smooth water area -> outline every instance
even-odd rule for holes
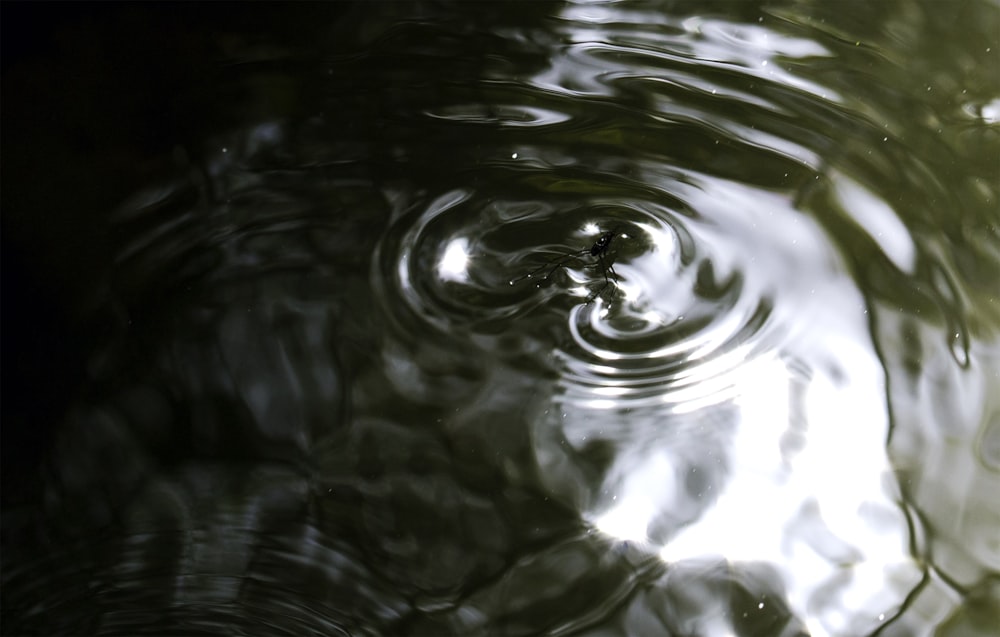
[[[70,337],[81,341],[82,365],[44,368],[67,386],[65,407],[43,409],[47,394],[23,381],[5,402],[5,464],[16,428],[43,430],[38,453],[4,474],[3,634],[640,635],[729,636],[996,635],[1000,621],[1000,11],[995,2],[889,2],[679,2],[395,3],[267,6],[231,22],[216,8],[212,20],[168,19],[163,9],[121,9],[59,28],[56,47],[96,46],[64,70],[26,66],[5,73],[5,121],[38,108],[10,92],[89,69],[99,78],[123,47],[146,66],[148,33],[169,34],[139,86],[170,97],[163,102],[127,93],[97,119],[126,139],[145,129],[146,145],[98,143],[133,150],[114,161],[122,181],[44,195],[45,186],[4,179],[4,240],[38,249],[24,263],[74,284]],[[85,197],[91,187],[107,191],[113,207],[28,217],[31,200]],[[5,334],[5,398],[15,386]],[[84,91],[73,111],[103,103]],[[149,133],[140,117],[173,124]]]

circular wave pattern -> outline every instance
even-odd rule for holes
[[[790,315],[800,289],[770,281],[776,261],[756,260],[756,252],[773,248],[795,231],[768,238],[761,228],[781,218],[797,225],[797,198],[802,184],[822,167],[814,139],[802,133],[802,116],[821,113],[839,96],[797,76],[793,60],[831,55],[821,43],[782,34],[766,26],[710,20],[673,20],[648,31],[576,7],[563,16],[574,27],[567,46],[555,53],[550,65],[523,81],[489,83],[490,100],[438,103],[421,111],[428,122],[468,129],[470,135],[495,135],[496,144],[478,152],[451,190],[407,198],[381,247],[373,277],[385,308],[409,332],[431,325],[439,335],[453,332],[542,334],[551,344],[560,368],[561,401],[603,409],[660,404],[689,408],[731,398],[729,373],[760,352],[780,350],[784,338],[777,317]],[[609,275],[588,250],[604,232],[617,232],[608,255],[618,279],[610,292],[601,290]],[[803,252],[794,249],[778,257],[780,270]]]
[[[833,386],[882,390],[880,369],[870,364],[867,327],[881,325],[908,341],[921,330],[884,318],[897,310],[915,322],[938,314],[950,345],[965,373],[984,367],[975,332],[992,328],[996,254],[993,127],[998,119],[989,43],[972,37],[983,16],[949,15],[956,50],[939,55],[934,3],[918,2],[902,13],[891,3],[858,3],[850,12],[733,2],[698,9],[624,3],[518,3],[515,16],[480,5],[449,20],[423,14],[436,4],[416,3],[413,17],[377,11],[324,52],[302,56],[300,29],[286,48],[226,35],[234,81],[219,92],[193,91],[192,154],[178,147],[175,184],[126,203],[114,231],[124,239],[107,288],[116,303],[114,348],[97,374],[113,398],[66,427],[49,498],[55,530],[103,529],[120,510],[129,514],[111,545],[91,541],[4,570],[10,632],[66,633],[65,601],[70,580],[88,593],[72,625],[149,629],[157,609],[176,608],[176,626],[242,626],[250,607],[285,625],[330,632],[447,634],[574,632],[624,609],[629,633],[691,633],[693,615],[745,619],[718,631],[760,635],[759,619],[787,590],[811,616],[827,608],[834,624],[855,613],[862,628],[791,630],[784,610],[771,617],[771,632],[860,635],[873,618],[903,605],[903,593],[875,609],[841,606],[868,593],[838,588],[852,563],[908,586],[884,544],[857,542],[823,526],[881,491],[894,468],[873,463],[862,472],[859,454],[882,460],[881,401]],[[674,558],[705,554],[692,537],[747,541],[758,524],[760,543],[728,553],[717,574],[687,574],[667,584],[642,579],[595,534],[669,542]],[[791,573],[774,591],[754,583],[731,596],[741,565],[771,560]],[[787,480],[788,492],[754,480],[809,452],[804,481]],[[914,345],[895,382],[923,376],[932,347]],[[789,565],[786,538],[817,537],[809,558]],[[33,551],[47,555],[53,535],[24,524]],[[940,573],[966,571],[943,545]],[[707,607],[688,611],[699,577]],[[944,519],[915,499],[915,519]],[[97,592],[88,573],[118,584]],[[980,437],[982,449],[993,449],[995,426]],[[906,410],[893,435],[905,441]],[[852,360],[839,346],[866,350]],[[713,498],[731,486],[729,504]]]
[[[452,191],[405,217],[396,240],[384,244],[378,279],[394,286],[382,289],[383,299],[402,298],[410,320],[433,325],[442,333],[462,328],[485,334],[515,324],[529,334],[561,322],[563,335],[555,334],[555,355],[560,364],[563,400],[600,408],[717,401],[728,398],[726,372],[734,370],[757,352],[776,349],[781,343],[773,325],[774,292],[759,282],[764,273],[733,264],[731,255],[720,254],[709,234],[712,224],[647,201],[599,201],[572,211],[541,202],[486,202],[466,191]],[[615,232],[605,258],[619,278],[606,286],[604,267],[589,249],[605,232]],[[469,214],[469,206],[483,206],[479,215]],[[685,197],[682,188],[671,197]]]
[[[773,301],[746,284],[747,272],[717,272],[710,244],[694,243],[690,255],[680,255],[681,232],[689,242],[692,236],[684,219],[646,205],[647,216],[635,224],[636,240],[649,248],[634,259],[615,266],[622,279],[618,294],[607,304],[578,305],[571,311],[569,325],[572,342],[556,352],[566,372],[561,380],[562,402],[595,408],[645,407],[657,404],[700,403],[727,399],[725,372],[736,369],[755,351],[776,347],[777,343],[766,335]]]
[[[468,211],[470,207],[484,205],[482,198],[464,190],[453,190],[403,215],[380,249],[373,281],[377,294],[398,321],[429,324],[442,333],[456,328],[477,326],[488,331],[490,326],[511,316],[518,308],[509,301],[512,293],[503,277],[509,257],[491,248],[483,238],[483,222]],[[498,217],[505,206],[497,205],[491,211]],[[403,314],[395,300],[402,301]]]

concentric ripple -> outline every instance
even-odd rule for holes
[[[734,398],[734,373],[752,358],[781,351],[796,328],[793,314],[815,299],[815,282],[828,277],[836,260],[817,225],[797,212],[790,197],[693,171],[655,183],[654,167],[649,167],[650,187],[660,188],[663,203],[636,199],[594,199],[582,207],[570,208],[557,199],[516,201],[493,199],[460,188],[409,206],[381,247],[373,281],[385,306],[405,330],[433,327],[443,335],[459,330],[483,334],[516,327],[522,334],[555,334],[556,346],[552,352],[559,369],[559,402],[601,409],[663,405],[688,410]],[[603,270],[588,250],[602,233],[614,230],[615,235],[606,257],[619,278],[606,288]]]
[[[33,353],[14,422],[30,446],[49,437],[32,386],[80,374],[46,412],[69,407],[12,511],[4,501],[3,621],[10,634],[289,631],[331,634],[576,634],[823,635],[920,634],[974,620],[982,590],[996,593],[998,426],[997,175],[997,11],[987,3],[650,2],[334,3],[295,22],[251,29],[254,20],[185,21],[179,49],[91,76],[89,67],[126,55],[79,55],[81,77],[13,63],[11,76],[22,88],[20,154],[30,187],[10,197],[15,251],[34,252],[33,210],[67,209],[36,220],[39,235],[53,234],[35,276],[12,278],[40,292],[15,297],[41,301],[41,328],[9,331]],[[78,300],[47,308],[47,295],[76,278],[77,246],[111,246]],[[131,12],[90,37],[75,38],[65,19],[39,43],[77,53],[136,22]],[[166,171],[107,219],[88,208],[116,186]],[[176,62],[147,95],[128,68],[157,68]],[[103,159],[85,151],[103,138],[132,140]],[[62,335],[46,328],[88,308],[94,315]],[[67,113],[29,99],[64,87]],[[121,76],[123,92],[77,90]],[[137,104],[166,114],[118,118]],[[93,352],[62,344],[92,334]],[[53,153],[53,138],[82,150]]]
[[[455,189],[425,202],[415,203],[403,214],[380,247],[373,279],[376,294],[397,321],[419,323],[422,328],[429,326],[444,332],[458,328],[476,328],[487,331],[499,321],[516,313],[518,309],[510,300],[512,293],[504,277],[510,257],[489,244],[486,230],[503,224],[506,216],[516,212],[505,202],[488,204],[468,190]],[[470,214],[470,208],[483,207],[481,215]]]
[[[652,217],[636,224],[636,233],[648,237],[649,250],[634,260],[615,266],[621,277],[620,301],[613,300],[607,305],[574,307],[569,322],[572,344],[556,352],[566,371],[561,382],[564,401],[599,408],[640,407],[657,404],[727,399],[725,371],[735,369],[756,351],[774,346],[765,339],[773,301],[746,285],[747,272],[717,272],[709,246],[696,244],[690,259],[681,258],[677,233],[683,222],[674,218],[672,224]]]

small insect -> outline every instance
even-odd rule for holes
[[[580,260],[588,255],[596,259],[584,267],[599,268],[605,284],[592,291],[584,303],[589,304],[604,292],[611,285],[612,281],[618,282],[619,278],[613,267],[613,263],[609,254],[613,241],[617,235],[618,226],[610,231],[602,233],[592,246],[573,252],[567,253],[554,257],[529,273],[511,281],[511,285],[526,279],[533,278],[539,273],[548,270],[541,278],[546,280],[560,268],[565,267],[574,260]]]

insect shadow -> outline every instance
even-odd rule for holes
[[[540,273],[545,272],[540,278],[544,280],[550,277],[561,268],[568,267],[572,262],[577,261],[583,262],[588,257],[593,257],[593,261],[583,266],[599,270],[604,282],[601,286],[593,290],[584,303],[589,304],[604,293],[611,284],[620,280],[613,267],[613,261],[611,251],[612,244],[621,226],[616,226],[612,230],[602,233],[592,246],[576,251],[562,254],[550,259],[534,270],[511,281],[511,286],[527,279],[534,278]]]

